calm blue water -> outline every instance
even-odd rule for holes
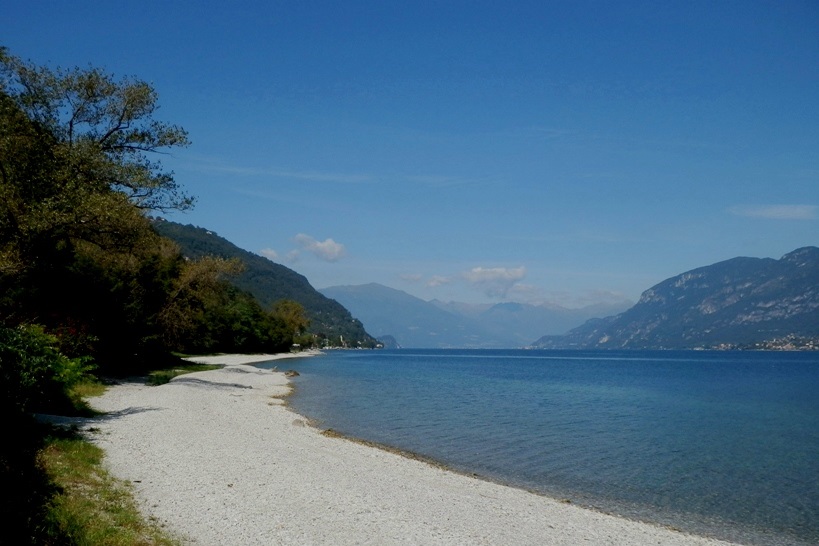
[[[629,517],[672,525],[683,530],[755,544],[819,544],[819,353],[696,352],[612,352],[401,350],[397,351],[338,351],[316,358],[288,361],[286,366],[300,371],[291,403],[295,410],[318,421],[319,426],[431,457],[456,469]]]

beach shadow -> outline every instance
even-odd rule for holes
[[[153,411],[159,411],[163,409],[158,407],[129,407],[121,410],[102,412],[92,416],[66,416],[43,414],[38,414],[34,416],[38,422],[65,430],[82,430],[102,422],[111,421],[132,415]]]
[[[155,411],[159,411],[163,409],[158,407],[129,407],[119,410],[106,412],[98,416],[92,418],[88,418],[86,422],[105,421],[109,421],[132,415]]]
[[[184,376],[178,376],[171,381],[171,384],[185,384],[197,387],[212,389],[232,389],[236,388],[247,389],[251,389],[254,387],[235,383],[229,383],[209,381],[197,378],[192,378]]]

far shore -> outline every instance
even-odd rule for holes
[[[291,388],[284,373],[248,365],[260,362],[312,355],[305,352],[280,355],[221,355],[188,359],[193,361],[224,365],[219,369],[180,376],[165,385],[153,388],[137,382],[117,384],[91,403],[107,415],[89,421],[85,434],[106,451],[105,463],[114,475],[132,483],[142,510],[187,544],[207,545],[332,544],[377,544],[618,545],[716,546],[730,543],[604,514],[517,489],[459,474],[418,460],[328,434],[309,426],[306,419],[287,408],[284,399]]]

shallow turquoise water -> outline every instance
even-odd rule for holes
[[[321,427],[426,455],[460,470],[634,518],[672,525],[684,530],[755,544],[819,544],[819,353],[686,352],[629,352],[400,350],[396,351],[339,351],[315,358],[290,361],[286,364],[300,372],[291,402],[295,410],[318,421]]]

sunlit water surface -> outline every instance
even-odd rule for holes
[[[687,531],[754,544],[819,544],[819,353],[711,352],[597,352],[454,350],[400,350],[396,351],[334,351],[320,357],[288,361],[284,366],[300,371],[291,407],[316,421],[320,427],[425,455],[459,470],[628,517],[670,525]]]

